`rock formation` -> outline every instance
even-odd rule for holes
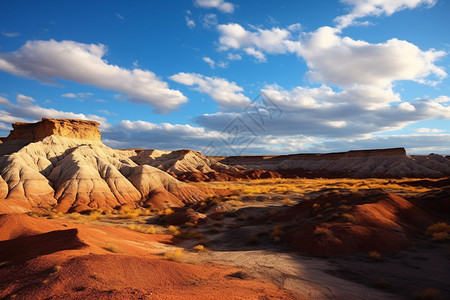
[[[12,124],[13,130],[5,140],[5,141],[18,140],[25,140],[31,142],[36,142],[53,135],[83,140],[101,141],[101,133],[98,128],[99,123],[93,121],[66,119],[53,119],[43,118],[42,121],[35,123],[31,123],[17,122]]]
[[[248,169],[259,169],[276,171],[286,176],[336,177],[365,178],[390,178],[413,177],[421,178],[430,177],[436,178],[450,176],[450,161],[441,155],[433,154],[426,156],[408,155],[404,148],[394,148],[392,149],[384,149],[351,151],[339,153],[319,154],[301,154],[270,156],[235,156],[222,158],[219,162],[227,165],[244,167]]]
[[[13,130],[4,143],[0,145],[0,153],[4,154],[0,159],[0,195],[6,199],[0,201],[0,211],[22,211],[40,208],[54,208],[62,212],[98,209],[106,210],[126,206],[135,207],[138,202],[145,206],[152,205],[156,207],[177,206],[204,198],[204,194],[197,189],[177,180],[165,172],[148,165],[140,166],[127,157],[104,145],[100,140],[100,132],[97,128],[98,123],[82,120],[44,119],[40,122],[32,124],[16,123]]]

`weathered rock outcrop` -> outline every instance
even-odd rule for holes
[[[31,142],[36,142],[53,135],[83,140],[101,141],[101,133],[98,127],[100,124],[94,121],[67,119],[53,119],[43,118],[42,121],[35,123],[31,123],[17,122],[12,124],[13,130],[5,140],[6,141],[19,140],[23,140]]]
[[[152,205],[156,207],[177,206],[202,199],[205,195],[197,189],[177,180],[165,172],[148,165],[140,166],[127,157],[104,145],[99,139],[98,123],[74,120],[55,120],[45,119],[41,122],[17,127],[20,133],[13,131],[6,142],[0,145],[0,154],[2,148],[9,149],[23,145],[19,150],[0,157],[0,196],[6,200],[0,200],[0,211],[21,211],[39,208],[55,208],[61,212],[95,209],[107,210],[124,206],[134,207],[139,203],[147,206]],[[27,134],[25,128],[33,129],[33,134]],[[60,124],[47,128],[46,124]],[[18,143],[27,140],[25,144]],[[40,128],[44,128],[41,133]]]
[[[232,166],[240,166],[249,169],[257,169],[270,170],[279,172],[285,176],[340,177],[367,178],[390,178],[413,177],[421,178],[430,177],[438,178],[450,175],[450,161],[442,156],[435,154],[431,154],[427,156],[411,156],[407,154],[404,148],[394,148],[392,149],[362,150],[337,153],[321,154],[299,154],[272,156],[237,156],[225,157],[219,159],[220,163]]]

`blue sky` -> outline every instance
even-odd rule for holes
[[[104,144],[118,148],[136,147],[164,149],[190,148],[209,154],[268,154],[310,152],[328,152],[393,147],[405,147],[409,153],[425,154],[430,152],[450,154],[450,16],[450,0],[398,0],[242,1],[210,0],[136,1],[131,4],[120,1],[8,1],[0,2],[0,135],[7,135],[13,122],[38,120],[43,117],[92,119],[100,122]]]

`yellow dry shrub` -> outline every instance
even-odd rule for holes
[[[369,254],[370,258],[377,260],[381,259],[381,254],[379,252],[375,251],[371,251],[367,254]]]
[[[199,252],[205,251],[206,249],[204,245],[198,244],[200,245],[197,245],[194,247],[192,249]]]
[[[154,226],[148,226],[132,224],[128,226],[128,229],[134,231],[149,234],[155,234],[156,232]]]
[[[181,258],[183,250],[182,248],[178,248],[178,249],[166,252],[163,257],[163,258],[167,260],[174,261],[178,262],[181,261]]]
[[[120,217],[126,219],[131,219],[136,218],[141,214],[141,210],[140,209],[136,209],[125,208],[121,209],[119,213],[120,213]]]

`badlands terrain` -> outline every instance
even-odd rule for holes
[[[112,149],[102,144],[97,122],[59,119],[44,119],[36,123],[14,123],[12,132],[0,145],[0,298],[7,299],[450,299],[450,158],[436,154],[420,156],[408,155],[403,148],[353,151],[327,154],[300,154],[271,156],[207,157],[193,150],[164,151],[151,149]]]

